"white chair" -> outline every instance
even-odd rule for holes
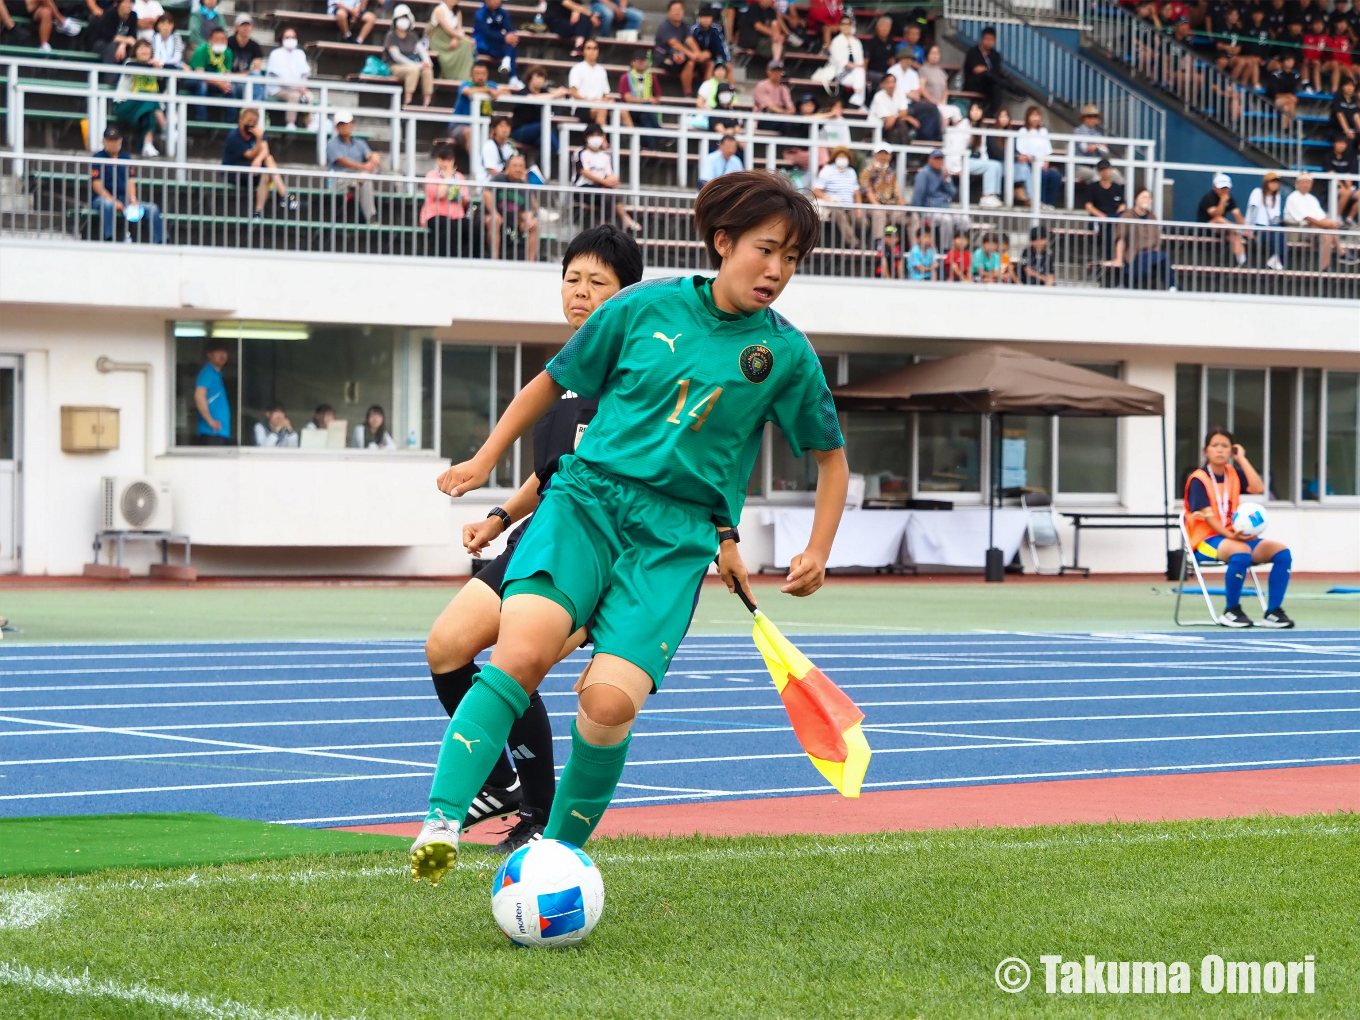
[[[1026,534],[1029,553],[1036,573],[1043,575],[1061,575],[1068,569],[1081,570],[1085,576],[1089,576],[1089,568],[1071,568],[1063,566],[1063,554],[1057,520],[1049,495],[1042,493],[1022,493],[1020,497],[1021,507],[1026,513]],[[1056,563],[1045,567],[1040,554],[1040,549],[1055,549]]]
[[[1221,571],[1226,574],[1227,564],[1225,560],[1211,563],[1201,563],[1191,547],[1183,516],[1179,521],[1182,544],[1181,567],[1173,619],[1178,626],[1221,626],[1219,615],[1215,612],[1204,574],[1210,571]],[[1193,570],[1209,613],[1209,620],[1181,620],[1179,612],[1188,569]],[[1251,564],[1248,572],[1263,615],[1268,607],[1256,564]]]

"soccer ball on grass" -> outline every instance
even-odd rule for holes
[[[604,890],[600,874],[590,857],[577,847],[559,840],[541,839],[523,846],[507,857],[493,877],[492,912],[499,927],[513,942],[526,947],[555,947],[575,945],[587,937],[600,918],[604,904]]]

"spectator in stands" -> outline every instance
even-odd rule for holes
[[[155,25],[160,16],[166,12],[158,0],[134,0],[134,14],[137,20],[138,29],[137,38],[150,42],[155,34]]]
[[[231,443],[231,410],[222,372],[229,358],[229,346],[225,340],[213,339],[207,342],[205,349],[205,362],[196,379],[194,394],[194,402],[198,417],[195,440],[198,445],[213,446],[225,446]]]
[[[841,0],[812,0],[806,21],[809,32],[821,34],[821,46],[823,50],[829,49],[833,35],[837,30],[843,11]],[[744,47],[748,48],[743,41]]]
[[[702,111],[716,110],[718,106],[717,95],[720,89],[731,91],[728,81],[729,73],[727,64],[715,64],[712,76],[704,81],[696,90],[696,107]],[[691,116],[691,126],[703,131],[709,127],[709,119],[704,113]]]
[[[122,147],[122,133],[118,127],[111,125],[104,132],[102,149],[94,151],[91,166],[92,208],[97,212],[102,238],[107,241],[113,240],[117,215],[122,214],[126,223],[130,220],[128,213],[129,206],[134,209],[133,215],[150,223],[153,243],[161,243],[163,239],[163,227],[161,214],[157,204],[150,202],[138,202],[134,167],[121,165],[131,157]]]
[[[876,259],[874,269],[875,277],[885,279],[903,279],[905,274],[905,254],[902,250],[899,227],[888,223],[883,229],[883,236],[875,242]]]
[[[1334,137],[1340,137],[1349,142],[1354,142],[1360,132],[1360,99],[1357,99],[1356,82],[1348,77],[1341,82],[1340,89],[1333,99],[1329,109],[1328,126]]]
[[[708,118],[709,124],[709,129],[722,134],[736,134],[742,129],[743,125],[732,113],[735,107],[736,99],[736,93],[732,87],[724,84],[717,89],[716,94],[717,109],[713,115]]]
[[[920,281],[938,279],[938,264],[937,253],[934,247],[931,231],[925,227],[920,227],[914,232],[915,242],[908,253],[907,262],[908,279]]]
[[[722,9],[716,5],[701,4],[697,13],[696,23],[691,29],[691,38],[699,52],[697,63],[705,67],[705,80],[712,80],[717,68],[726,66],[730,59],[730,55],[727,40],[722,28],[716,21],[717,14]]]
[[[1241,79],[1253,89],[1259,88],[1262,76],[1271,59],[1274,47],[1273,37],[1265,22],[1265,7],[1260,3],[1255,3],[1250,7],[1248,24],[1244,28],[1244,39],[1242,45],[1242,61],[1250,63],[1247,75]]]
[[[893,73],[887,73],[880,79],[879,88],[870,104],[866,124],[871,127],[881,127],[883,139],[893,144],[905,145],[910,142],[914,131],[921,125],[907,113],[908,101],[904,94],[899,92],[897,78]]]
[[[598,124],[592,123],[585,130],[585,146],[578,150],[574,156],[575,170],[572,182],[576,188],[613,191],[619,188],[620,180],[614,171],[612,156],[609,151],[603,128]],[[594,215],[595,222],[607,222],[617,216],[623,229],[639,233],[642,227],[634,221],[612,195],[591,196],[581,204],[589,208]]]
[[[1028,285],[1054,286],[1056,282],[1052,252],[1048,252],[1049,236],[1047,228],[1042,226],[1035,226],[1030,229],[1030,241],[1021,264],[1022,282]]]
[[[123,64],[126,69],[119,79],[118,91],[141,96],[153,96],[158,98],[131,98],[114,103],[113,111],[118,123],[128,131],[134,143],[138,140],[142,142],[141,158],[156,158],[160,154],[153,143],[155,132],[165,130],[166,120],[160,101],[161,79],[153,74],[139,73],[152,70],[152,43],[140,38],[134,45],[131,58]]]
[[[305,425],[304,429],[314,429],[327,430],[335,419],[335,412],[331,405],[323,403],[316,407],[313,418]]]
[[[468,215],[470,195],[463,176],[455,167],[455,147],[443,143],[434,149],[435,165],[425,176],[425,199],[421,209],[420,222],[427,232],[427,251],[440,257],[469,257],[472,253],[470,226],[471,221]]]
[[[1278,173],[1268,172],[1262,179],[1262,184],[1251,192],[1245,216],[1245,222],[1248,226],[1261,229],[1253,230],[1253,237],[1259,250],[1264,249],[1268,254],[1266,265],[1273,270],[1283,270],[1286,252],[1285,235],[1280,229],[1283,222],[1283,204],[1282,181]]]
[[[971,133],[983,127],[983,110],[980,103],[975,100],[970,102],[967,122],[964,126],[964,135],[969,158],[969,178],[980,178],[981,196],[977,203],[982,208],[994,209],[1002,207],[1000,195],[1003,186],[1004,164],[990,156],[985,136]],[[951,127],[946,134],[946,143],[957,137],[955,128]],[[961,152],[957,171],[962,172]]]
[[[926,62],[919,68],[920,92],[920,101],[935,106],[941,124],[950,124],[962,119],[959,110],[948,102],[949,91],[947,75],[941,63],[942,57],[940,47],[933,45],[927,50]],[[940,130],[936,129],[930,140],[937,140],[941,138]],[[923,123],[923,130],[927,125],[921,114],[913,114]]]
[[[698,174],[700,188],[712,180],[725,174],[743,171],[745,168],[738,150],[737,138],[733,135],[724,135],[720,140],[718,146],[710,151],[700,160]]]
[[[524,253],[524,257],[531,262],[537,260],[539,243],[538,206],[537,200],[530,188],[526,162],[523,156],[515,155],[508,162],[505,170],[493,178],[493,183],[506,183],[520,185],[514,188],[493,189],[483,193],[489,213],[488,227],[491,237],[492,258],[510,257],[511,250]]]
[[[1113,169],[1107,159],[1101,159],[1097,165],[1098,178],[1086,186],[1085,210],[1095,221],[1096,238],[1102,259],[1109,260],[1114,242],[1113,222],[1126,211],[1123,185],[1114,181]]]
[[[455,1],[452,7],[446,0],[438,0],[431,12],[426,34],[429,51],[434,61],[438,77],[447,80],[461,82],[467,80],[476,55],[476,47],[470,35],[463,30],[461,14]]]
[[[795,110],[790,89],[783,81],[784,66],[782,61],[772,59],[766,63],[766,78],[755,85],[752,97],[753,110],[757,113],[765,112],[781,115],[794,115]],[[773,121],[761,121],[758,125],[761,130],[772,131],[780,135],[789,135],[794,125],[787,122]]]
[[[180,85],[185,92],[202,97],[209,96],[220,99],[231,98],[234,94],[232,82],[211,76],[211,71],[224,75],[230,73],[230,58],[227,45],[227,32],[219,25],[211,28],[208,41],[197,48],[188,61],[190,69],[203,72],[203,76],[182,79]],[[227,108],[219,106],[196,106],[191,108],[191,118],[199,121],[212,120],[227,120]]]
[[[951,282],[972,282],[972,276],[971,255],[968,237],[965,232],[960,231],[954,235],[952,246],[945,256],[943,271],[945,280]]]
[[[381,168],[380,158],[363,139],[355,137],[353,133],[353,114],[348,110],[340,110],[335,115],[335,133],[327,140],[326,155],[327,169],[348,174],[377,174]],[[376,212],[376,199],[373,180],[366,179],[334,178],[331,182],[332,191],[345,202],[353,200],[363,223],[376,224],[378,220]]]
[[[1215,42],[1218,55],[1227,57],[1228,62],[1227,71],[1230,76],[1245,85],[1251,87],[1251,74],[1258,69],[1253,59],[1245,55],[1245,32],[1240,20],[1240,11],[1235,7],[1227,6],[1224,12],[1224,23]]]
[[[830,151],[830,162],[818,171],[812,193],[830,212],[832,220],[839,230],[845,244],[857,248],[862,247],[853,225],[863,217],[861,211],[844,208],[859,201],[859,179],[852,165],[852,158],[850,150],[841,145]]]
[[[839,32],[831,41],[827,63],[813,73],[813,79],[824,83],[836,85],[850,92],[850,104],[861,108],[865,103],[866,67],[863,44],[854,34],[855,24],[853,15],[845,14],[840,19]]]
[[[660,90],[653,71],[648,65],[648,52],[644,48],[633,51],[629,70],[621,74],[617,91],[622,102],[636,104],[660,104]],[[659,128],[662,124],[655,113],[625,110],[620,113],[621,122],[628,126]]]
[[[568,89],[564,87],[547,90],[547,72],[544,68],[536,66],[528,69],[526,90],[521,96],[533,98],[533,103],[516,103],[513,108],[511,126],[511,138],[519,144],[536,146],[539,150],[538,160],[547,162],[549,149],[545,147],[542,126],[542,105],[554,99],[568,95]],[[547,141],[553,153],[559,149],[558,136],[549,128]]]
[[[1088,104],[1082,108],[1080,122],[1073,130],[1073,135],[1092,137],[1101,137],[1105,135],[1105,131],[1101,124],[1101,112],[1095,104]],[[1091,158],[1109,160],[1111,152],[1108,146],[1102,142],[1076,142],[1075,146],[1077,155]],[[1083,164],[1075,168],[1075,181],[1080,184],[1088,184],[1096,179],[1098,172],[1094,166]],[[1117,185],[1124,185],[1123,176],[1116,170],[1112,170],[1112,178]]]
[[[1332,66],[1327,49],[1330,39],[1325,26],[1325,15],[1319,10],[1312,14],[1308,23],[1308,29],[1303,38],[1303,55],[1302,72],[1305,82],[1306,92],[1318,93],[1323,91],[1322,82],[1324,71],[1330,71]]]
[[[131,47],[136,42],[137,28],[133,0],[118,0],[106,8],[99,18],[92,20],[90,27],[90,39],[91,49],[100,54],[101,61],[106,64],[121,64],[131,56]],[[41,39],[44,26],[38,13],[46,8],[38,7],[30,12],[30,16],[37,20]],[[50,47],[44,40],[42,46]]]
[[[1007,139],[1005,135],[994,134],[986,136],[986,151],[988,158],[995,161],[1003,167],[1003,182]],[[1011,124],[1009,111],[1003,107],[998,113],[993,126],[994,130],[1010,132]],[[1027,199],[1022,197],[1022,190],[1016,181],[1016,186],[1010,199],[1022,205],[1027,203]]]
[[[1347,139],[1344,135],[1338,134],[1332,138],[1332,149],[1324,165],[1324,171],[1339,175],[1337,186],[1337,209],[1344,226],[1354,226],[1360,207],[1360,157],[1357,153],[1357,142],[1353,139]]]
[[[355,426],[350,447],[373,450],[396,450],[396,444],[386,424],[385,412],[380,405],[372,405],[367,410],[364,423]]]
[[[277,165],[270,151],[260,119],[260,113],[255,108],[241,108],[238,117],[238,128],[228,134],[223,146],[222,165],[230,167],[244,167],[277,169]],[[251,187],[255,187],[254,217],[261,217],[269,195],[271,182],[288,210],[295,211],[298,207],[297,197],[290,194],[282,175],[262,173],[251,174],[229,174],[228,180],[234,179],[240,192],[248,194]],[[342,112],[336,119],[346,115]]]
[[[1244,224],[1245,220],[1231,193],[1232,181],[1229,175],[1221,172],[1214,175],[1212,189],[1203,196],[1197,206],[1196,219],[1202,223],[1224,225],[1231,223]],[[1250,235],[1243,231],[1228,230],[1226,238],[1238,266],[1246,264],[1246,239]]]
[[[1336,95],[1341,81],[1355,81],[1355,70],[1352,64],[1352,31],[1346,18],[1333,15],[1327,50],[1332,66],[1332,93]]]
[[[892,18],[886,14],[875,20],[873,34],[864,46],[864,53],[868,88],[872,92],[877,90],[881,81],[895,61],[897,48],[891,37],[892,27]]]
[[[1311,173],[1305,171],[1298,174],[1295,180],[1295,189],[1285,202],[1284,217],[1285,225],[1331,231],[1340,229],[1341,224],[1327,216],[1316,196],[1312,194],[1313,178]],[[1333,233],[1316,235],[1320,253],[1319,269],[1323,272],[1328,272],[1333,254],[1339,251],[1339,238]]]
[[[1049,164],[1048,158],[1054,151],[1048,136],[1048,130],[1043,124],[1043,114],[1038,106],[1032,105],[1026,109],[1024,126],[1018,130],[1015,145],[1016,154],[1014,175],[1017,192],[1037,187],[1042,205],[1050,209],[1056,206],[1063,181],[1063,175]],[[1021,202],[1030,201],[1026,196]]]
[[[498,115],[491,120],[487,139],[483,143],[481,158],[481,168],[476,179],[484,181],[503,171],[510,158],[517,152],[510,140],[511,122],[509,117]]]
[[[162,13],[156,22],[155,32],[151,40],[152,50],[151,64],[156,67],[178,70],[183,69],[184,42],[177,33],[174,18],[169,13]]]
[[[502,8],[502,0],[484,0],[484,4],[474,17],[474,38],[477,52],[498,60],[500,72],[509,74],[509,85],[513,90],[522,87],[517,74],[517,63],[519,36],[508,13]]]
[[[699,48],[691,36],[690,27],[684,22],[685,6],[683,0],[670,0],[667,9],[667,16],[656,29],[653,63],[677,77],[681,84],[683,94],[689,98],[693,98],[695,66]],[[706,76],[707,66],[701,69]]]
[[[190,14],[189,25],[189,36],[186,50],[191,56],[201,46],[208,41],[213,29],[222,26],[223,22],[217,8],[219,0],[199,0],[199,6]]]
[[[313,104],[312,92],[305,85],[299,84],[310,76],[310,67],[304,51],[300,47],[296,30],[290,26],[283,29],[281,36],[281,45],[270,52],[266,65],[266,77],[297,83],[285,85],[268,85],[266,91],[266,98],[285,103],[307,105]],[[287,126],[291,128],[297,125],[300,113],[296,110],[291,109],[284,112]],[[305,113],[302,118],[302,125],[305,129],[311,125],[311,116]]]
[[[784,47],[788,37],[779,26],[778,16],[773,0],[757,0],[748,6],[743,15],[737,43],[744,49],[753,50],[758,56],[782,63]],[[818,0],[814,0],[812,12],[809,16],[809,28],[812,24],[812,17],[817,11]],[[830,28],[826,29],[827,45],[830,41]]]
[[[801,49],[806,45],[806,24],[799,10],[793,6],[792,0],[775,0],[775,7],[778,17],[778,25],[780,30],[786,36],[786,45]]]
[[[966,52],[963,67],[963,91],[980,93],[984,101],[984,112],[989,117],[995,116],[1004,99],[1004,83],[1002,59],[996,48],[996,29],[988,25],[982,30],[978,43]]]
[[[327,13],[335,18],[341,41],[364,45],[376,25],[377,13],[373,10],[368,9],[369,0],[328,0]]]
[[[564,40],[571,40],[571,57],[575,58],[581,56],[585,43],[592,35],[600,20],[599,16],[594,14],[586,3],[575,0],[546,0],[544,18],[549,30],[557,34]]]
[[[922,43],[922,27],[919,21],[912,21],[903,28],[902,33],[903,37],[901,46],[905,48],[910,55],[912,62],[918,66],[923,65],[927,59],[927,49]],[[920,8],[914,9],[919,12]]]
[[[397,5],[393,12],[392,26],[386,34],[383,44],[384,57],[389,66],[391,75],[402,83],[404,104],[411,104],[417,83],[420,87],[423,107],[431,105],[433,93],[433,63],[425,38],[415,26],[414,17],[409,6],[403,3]]]
[[[1150,189],[1144,188],[1137,191],[1133,207],[1122,214],[1116,232],[1115,266],[1126,267],[1125,284],[1133,289],[1175,289],[1174,271],[1162,248],[1163,240],[1159,225],[1153,221],[1153,197]]]
[[[910,205],[939,211],[929,214],[928,222],[937,233],[939,247],[944,249],[952,246],[952,238],[955,230],[967,230],[968,218],[962,215],[954,215],[947,211],[957,196],[957,188],[947,167],[943,150],[938,148],[929,153],[926,164],[917,171]],[[919,219],[919,214],[912,214]]]
[[[996,283],[1002,281],[1002,266],[996,233],[988,232],[983,237],[981,245],[973,250],[971,258],[971,266],[974,282],[983,283]]]
[[[236,16],[234,23],[234,32],[228,40],[228,49],[232,62],[232,72],[245,75],[262,69],[264,62],[264,54],[259,44],[252,38],[253,24],[250,14],[242,13]],[[239,82],[236,86],[237,99],[245,96],[245,85]]]
[[[1296,56],[1294,51],[1285,51],[1280,56],[1278,68],[1266,75],[1264,86],[1265,93],[1281,111],[1287,127],[1296,115],[1298,95],[1305,88],[1302,76],[1295,68]]]
[[[13,36],[6,43],[10,45],[19,44],[27,44],[31,36],[26,29],[20,30],[10,14],[6,5],[0,2],[0,41],[4,41],[6,36]]]
[[[286,409],[282,403],[275,402],[266,410],[265,420],[255,422],[253,430],[254,442],[257,447],[295,448],[299,446],[299,437],[287,416]]]
[[[870,206],[901,206],[905,204],[893,165],[891,152],[886,148],[880,148],[875,151],[872,159],[860,174],[859,185],[861,200]],[[906,225],[906,216],[898,211],[875,210],[870,215],[872,235],[876,239],[882,239],[886,229],[890,226],[897,230]]]
[[[471,69],[469,80],[460,86],[453,110],[454,117],[467,117],[471,115],[473,102],[478,102],[480,114],[485,117],[493,116],[492,100],[511,93],[511,89],[488,84],[489,73],[486,65],[476,62]],[[451,121],[449,126],[452,140],[471,154],[468,125]]]
[[[54,0],[26,0],[25,9],[30,19],[37,27],[39,42],[39,49],[44,52],[51,51],[50,39],[54,26],[58,32],[69,37],[79,36],[82,27],[72,19],[65,16],[59,9]],[[117,61],[105,62],[121,62],[124,57],[120,56]],[[11,20],[10,24],[11,30],[14,24]],[[135,38],[135,30],[130,37]]]
[[[628,0],[591,0],[591,11],[598,19],[599,33],[601,37],[613,37],[616,25],[621,29],[635,32],[639,30],[644,20],[643,12],[630,4]]]
[[[574,99],[607,103],[612,101],[607,70],[598,63],[599,43],[591,39],[584,44],[582,61],[571,68],[568,79],[569,94]],[[582,121],[604,125],[608,120],[608,110],[602,108],[583,108],[579,111]]]

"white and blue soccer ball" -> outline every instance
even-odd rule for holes
[[[1266,510],[1262,505],[1252,502],[1244,502],[1239,504],[1232,522],[1234,530],[1244,537],[1254,538],[1260,535],[1267,529],[1267,517]]]
[[[604,906],[604,888],[598,868],[582,850],[564,841],[541,839],[525,845],[508,856],[494,875],[492,894],[492,913],[499,927],[513,942],[526,947],[557,947],[575,945],[587,937],[599,920]]]

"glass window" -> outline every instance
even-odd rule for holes
[[[422,425],[421,444],[422,449],[434,449],[434,428],[435,424],[434,407],[436,390],[435,381],[436,342],[428,339],[421,342],[421,421]]]
[[[802,457],[794,457],[784,436],[776,427],[770,435],[772,470],[772,492],[811,491],[816,489],[817,471],[815,458],[806,452]],[[828,385],[834,386],[838,377],[838,359],[835,355],[818,358]]]
[[[849,354],[847,361],[847,383],[854,384],[869,380],[907,366],[915,361],[913,356],[905,354]],[[834,366],[836,359],[829,358],[822,360]],[[834,386],[834,368],[828,376]]]
[[[980,415],[973,415],[931,412],[918,415],[918,492],[979,492],[982,419]]]
[[[14,460],[15,386],[16,370],[12,368],[0,369],[0,460]]]
[[[1051,494],[1052,480],[1052,418],[1048,416],[1028,416],[1006,415],[1001,420],[1001,473],[1000,486],[1001,490],[1016,489]]]
[[[1232,370],[1231,403],[1229,426],[1238,444],[1242,446],[1247,457],[1254,464],[1265,466],[1265,370]]]
[[[1175,473],[1176,481],[1175,494],[1182,497],[1189,474],[1199,467],[1201,460],[1201,403],[1201,365],[1177,364],[1176,369],[1175,423]]]
[[[846,441],[847,458],[851,472],[865,475],[865,499],[910,499],[911,460],[911,423],[909,414],[896,412],[853,411],[840,414],[840,422]]]
[[[1360,386],[1360,373],[1329,371],[1327,375],[1326,432],[1326,491],[1328,495],[1353,496],[1360,492],[1357,488],[1357,418],[1358,412],[1357,391]]]
[[[1319,500],[1319,489],[1320,445],[1319,438],[1321,403],[1321,369],[1303,369],[1302,374],[1302,449],[1300,470],[1301,482],[1301,495],[1303,500]]]
[[[445,345],[441,348],[440,369],[440,455],[455,463],[472,457],[489,435],[492,415],[490,382],[493,347]]]
[[[1289,369],[1271,369],[1269,377],[1270,395],[1270,446],[1268,464],[1267,491],[1269,499],[1290,500],[1295,499],[1294,472],[1294,444],[1296,436],[1294,423],[1296,372]]]
[[[224,413],[215,406],[208,406],[209,414],[221,424],[216,434],[225,437],[226,445],[239,445],[240,430],[238,370],[240,361],[239,343],[233,329],[229,340],[212,336],[216,326],[229,324],[201,322],[181,322],[175,324],[175,393],[173,426],[176,446],[184,446],[205,443],[212,431],[202,418],[196,405],[196,392],[201,375],[208,364],[208,348],[226,344],[226,360],[220,369],[222,389],[204,387],[205,397],[214,396],[214,404],[225,401],[226,409]],[[210,371],[204,378],[205,383],[215,381]]]
[[[1064,417],[1058,419],[1058,491],[1063,493],[1112,494],[1118,492],[1118,418],[1084,418]],[[1119,378],[1119,366],[1108,364],[1084,364],[1080,367],[1114,378]]]

